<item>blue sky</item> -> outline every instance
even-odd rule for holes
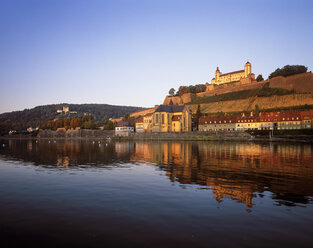
[[[43,0],[0,0],[0,113],[54,103],[101,103],[149,107],[163,102],[165,96],[172,87],[176,89],[181,85],[186,85],[210,82],[218,65],[222,73],[242,69],[248,58],[252,65],[252,71],[257,75],[261,73],[265,77],[277,68],[289,64],[304,64],[312,71],[313,65],[313,1],[306,0],[286,1],[243,1],[157,0],[153,1],[117,0],[108,1],[86,0]]]

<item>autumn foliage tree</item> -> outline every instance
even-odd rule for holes
[[[84,117],[78,117],[62,119],[53,120],[43,124],[39,127],[42,129],[50,129],[55,130],[59,128],[63,128],[67,129],[72,128],[74,129],[78,127],[86,129],[92,129],[96,128],[96,125],[93,119],[86,115],[82,116]]]

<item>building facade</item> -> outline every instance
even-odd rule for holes
[[[116,127],[115,128],[115,135],[118,136],[129,136],[133,135],[134,131],[134,127],[128,122],[127,121],[123,121],[119,123],[118,123]]]
[[[236,129],[236,120],[237,120],[236,116],[207,116],[205,117],[200,117],[199,121],[199,125],[198,130],[201,131],[215,132],[218,131],[235,131]]]
[[[275,112],[262,112],[257,114],[252,112],[248,114],[247,113],[237,114],[233,114],[218,116],[208,116],[200,117],[199,122],[199,131],[235,131],[258,130],[285,130],[308,129],[313,128],[312,124],[313,120],[313,110],[309,110],[307,111],[297,111]]]

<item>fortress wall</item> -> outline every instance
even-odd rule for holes
[[[270,87],[273,88],[284,88],[290,90],[294,89],[298,93],[305,93],[309,92],[313,93],[313,73],[309,72],[307,73],[303,73],[294,75],[287,77],[281,77],[283,76],[276,77],[266,81],[270,83]]]
[[[183,94],[181,97],[182,101],[182,103],[186,103],[191,102],[192,98],[196,96],[196,94],[192,93],[185,93],[187,94]]]
[[[215,102],[211,103],[200,104],[200,109],[202,113],[207,113],[228,112],[232,112],[251,111],[255,109],[255,105],[258,105],[260,109],[269,109],[274,107],[290,107],[303,105],[307,104],[309,105],[313,105],[313,96],[309,92],[305,94],[297,94],[280,96],[262,97],[253,97],[246,99],[226,101]],[[191,105],[187,105],[189,109],[191,109],[194,114],[196,113],[198,104],[193,104]]]
[[[265,81],[259,82],[256,81],[251,83],[241,82],[232,83],[221,85],[215,85],[213,86],[213,90],[199,93],[197,93],[197,97],[210,96],[223,94],[233,92],[245,90],[255,89],[258,88],[262,88],[265,83]]]
[[[173,103],[175,105],[182,105],[183,103],[182,98],[179,96],[170,97],[172,96],[166,96],[166,98],[164,100],[163,104],[165,105],[169,105],[171,99]]]

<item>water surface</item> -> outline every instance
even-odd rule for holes
[[[265,143],[261,144],[225,142],[121,142],[30,140],[2,140],[0,151],[0,243],[1,247],[19,246],[24,247],[312,247],[313,225],[313,146],[309,144],[283,143]]]

